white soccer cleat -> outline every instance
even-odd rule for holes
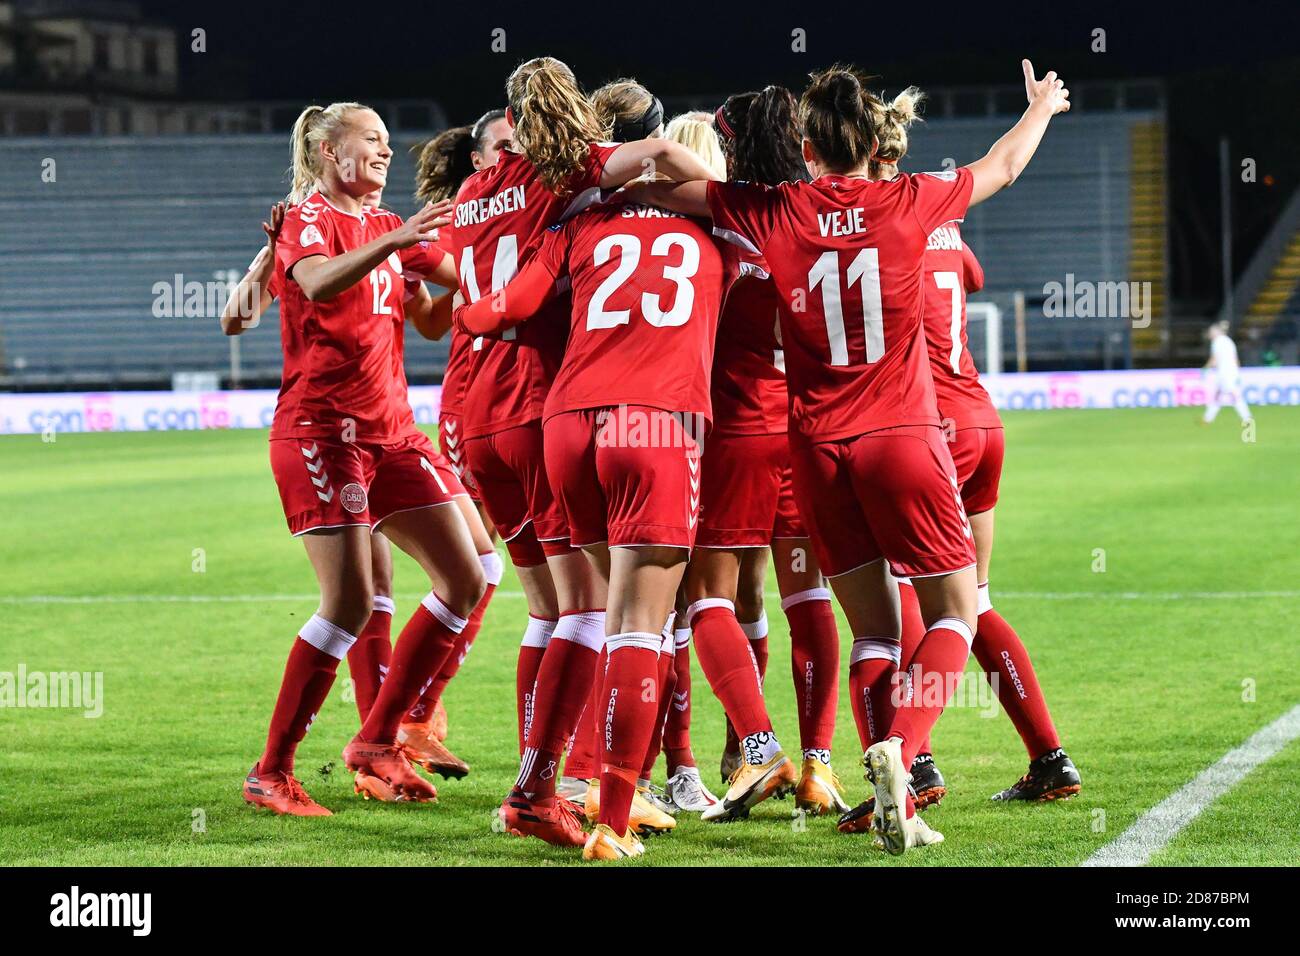
[[[944,834],[932,828],[917,814],[906,820],[904,824],[906,833],[906,848],[909,849],[933,845],[944,842]],[[875,834],[875,845],[881,849],[886,849],[880,834]]]
[[[863,762],[869,779],[874,786],[876,800],[874,826],[884,849],[892,855],[902,855],[909,846],[906,814],[907,785],[910,777],[903,764],[900,738],[891,737],[870,746],[864,755]]]
[[[588,780],[574,777],[562,776],[556,787],[556,792],[558,796],[576,803],[583,803],[590,785]]]
[[[690,812],[703,812],[719,803],[718,798],[708,790],[702,781],[698,768],[688,767],[681,769],[666,781],[666,793],[669,802],[679,810]]]

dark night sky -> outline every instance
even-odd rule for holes
[[[324,102],[337,99],[432,98],[443,104],[452,122],[467,122],[501,101],[504,78],[518,61],[544,53],[565,59],[589,89],[614,76],[633,75],[662,97],[732,92],[777,82],[799,90],[809,70],[837,61],[853,61],[882,77],[884,87],[1019,83],[1019,58],[1029,56],[1041,70],[1055,68],[1070,84],[1134,77],[1164,79],[1168,93],[1174,288],[1190,301],[1217,296],[1218,289],[1218,139],[1229,135],[1234,157],[1252,156],[1273,185],[1234,183],[1235,232],[1242,265],[1300,179],[1300,132],[1296,103],[1300,95],[1300,2],[1239,2],[1214,8],[1207,4],[953,4],[873,5],[864,3],[715,5],[678,0],[611,4],[389,3],[206,2],[201,4],[143,0],[145,14],[179,28],[184,95],[195,100],[280,99]],[[207,53],[192,54],[187,41],[193,26],[207,30]],[[806,30],[807,53],[791,52],[791,30]],[[1106,53],[1092,53],[1092,30],[1106,29]],[[492,30],[505,29],[507,52],[491,52]]]

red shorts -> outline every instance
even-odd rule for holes
[[[774,538],[802,538],[807,536],[794,499],[791,474],[789,445],[785,434],[757,435],[714,435],[709,440],[703,456],[703,482],[699,528],[696,545],[703,548],[743,548],[768,546]]]
[[[997,502],[1005,448],[1004,428],[973,427],[957,430],[950,447],[966,512],[970,515],[979,514],[993,509]]]
[[[470,497],[477,502],[481,500],[477,486],[465,463],[463,431],[459,414],[441,413],[439,417],[439,444],[444,454]]]
[[[466,492],[452,469],[423,433],[418,432],[388,445],[318,439],[271,439],[269,443],[271,464],[290,531],[296,536],[313,530],[361,525],[377,529],[384,520],[398,512],[447,503]]]
[[[679,417],[661,410],[636,405],[565,412],[546,420],[546,470],[566,516],[575,548],[605,542],[612,546],[669,546],[689,549],[693,544],[699,512],[700,476],[699,446],[683,427]]]
[[[961,499],[951,456],[939,426],[904,426],[876,431],[849,439],[792,447],[796,500],[810,531],[821,566],[828,577],[843,574],[886,557],[895,575],[911,577],[950,573],[975,564],[972,534]]]
[[[533,531],[546,556],[569,553],[569,530],[548,481],[543,453],[542,427],[538,420],[523,425],[464,441],[465,462],[479,489],[480,499],[518,566],[529,566],[521,562],[529,559],[526,553],[510,546],[531,521]]]

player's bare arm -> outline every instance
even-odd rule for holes
[[[312,301],[325,301],[333,298],[357,283],[375,267],[393,253],[422,241],[431,241],[437,238],[436,231],[450,222],[451,200],[445,200],[436,204],[428,204],[399,227],[357,249],[332,258],[321,255],[304,257],[292,266],[292,276],[302,289],[305,296]]]
[[[1015,182],[1034,154],[1052,117],[1070,109],[1069,92],[1053,70],[1040,79],[1036,78],[1031,62],[1026,59],[1022,63],[1029,106],[1018,122],[992,146],[986,155],[968,166],[973,176],[973,184],[970,206],[979,203]]]
[[[666,139],[647,139],[623,144],[609,157],[603,169],[600,184],[603,189],[616,188],[647,174],[657,174],[676,182],[717,179],[703,162],[685,146]]]
[[[281,201],[272,206],[269,219],[261,224],[268,242],[258,253],[248,271],[240,280],[232,291],[223,309],[220,322],[223,333],[228,336],[239,335],[249,328],[254,327],[274,299],[269,290],[269,283],[275,268],[275,246],[283,224],[285,204]]]

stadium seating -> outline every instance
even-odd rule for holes
[[[57,384],[167,386],[176,371],[215,371],[227,379],[231,346],[216,322],[226,295],[222,283],[239,277],[264,240],[259,226],[271,204],[286,192],[287,142],[284,136],[17,139],[0,144],[0,217],[8,226],[0,235],[0,378],[27,389]],[[274,386],[279,380],[278,306],[239,341],[243,382]],[[170,290],[179,274],[181,282],[213,283],[203,316],[155,315],[158,283]],[[407,367],[412,381],[438,381],[446,359],[446,342],[430,343],[407,331]],[[406,215],[415,205],[410,195],[414,167],[408,138],[396,143],[389,205]],[[42,181],[42,163],[54,159],[54,182]]]
[[[218,284],[212,294],[216,304],[199,317],[156,316],[156,285],[180,282],[221,283],[240,274],[263,241],[258,224],[286,189],[287,143],[284,136],[237,136],[11,139],[0,143],[0,218],[9,226],[0,233],[0,380],[13,387],[163,385],[178,371],[229,371],[229,340],[220,334],[216,318],[225,295]],[[1098,364],[1118,350],[1123,365],[1128,323],[1044,316],[1038,304],[1047,282],[1129,280],[1134,222],[1130,184],[1132,130],[1153,113],[1078,113],[1054,126],[1034,162],[1014,189],[969,214],[963,232],[986,268],[987,293],[1006,310],[1012,291],[1023,290],[1029,303],[1030,355],[1035,364]],[[938,118],[915,127],[907,170],[940,169],[976,159],[1008,125],[1008,117]],[[257,330],[240,338],[242,381],[273,386],[280,370],[276,309]],[[407,333],[408,373],[413,382],[438,380],[447,348]],[[402,214],[411,212],[412,138],[397,140],[388,203]],[[41,175],[46,159],[55,161],[53,182]]]

